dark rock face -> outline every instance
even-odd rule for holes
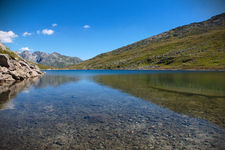
[[[58,53],[54,52],[51,54],[50,54],[43,52],[38,51],[31,53],[33,52],[26,51],[22,51],[24,52],[17,52],[18,56],[19,55],[26,60],[27,60],[40,64],[54,67],[61,68],[76,64],[77,64],[83,61],[80,58],[76,57],[71,57],[62,55]]]
[[[1,81],[16,80],[23,80],[27,78],[40,76],[44,74],[42,73],[36,65],[30,64],[24,60],[20,60],[20,61],[9,58],[6,54],[0,54],[0,79]]]
[[[7,55],[1,54],[0,57],[0,65],[4,67],[10,67],[9,64],[9,59]]]

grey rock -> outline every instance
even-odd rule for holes
[[[19,62],[21,66],[26,66],[24,67],[30,68],[30,66],[26,63],[23,61],[19,61]]]
[[[19,80],[23,80],[24,78],[24,76],[21,76],[20,73],[19,73],[16,71],[10,71],[9,74],[14,78],[12,79]]]
[[[9,70],[5,67],[1,67],[0,65],[0,73],[7,74]]]

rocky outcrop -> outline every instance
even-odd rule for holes
[[[43,74],[37,66],[33,64],[26,62],[28,61],[22,60],[18,60],[11,58],[9,58],[7,54],[0,54],[0,79],[1,81],[18,80],[22,80],[33,77],[42,76]]]

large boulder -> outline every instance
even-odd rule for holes
[[[0,66],[5,67],[10,67],[10,62],[8,56],[4,54],[0,54]]]

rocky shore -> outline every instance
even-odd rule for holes
[[[10,57],[6,54],[0,54],[0,81],[11,81],[20,80],[20,81],[25,79],[40,76],[42,76],[44,73],[40,71],[40,69],[36,65],[29,63],[26,61],[22,59],[20,60]]]

